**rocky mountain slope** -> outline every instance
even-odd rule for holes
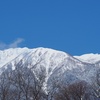
[[[41,48],[41,47],[39,48],[32,49],[24,48],[17,48],[13,49],[13,48],[5,50],[1,50],[0,53],[0,73],[1,73],[5,70],[14,70],[16,66],[14,66],[20,62],[21,62],[22,65],[32,69],[34,70],[34,72],[38,74],[44,72],[46,76],[45,83],[46,86],[50,85],[52,81],[50,81],[54,79],[60,82],[67,83],[73,82],[79,80],[83,80],[89,82],[91,82],[92,77],[94,77],[94,75],[96,72],[100,67],[100,55],[98,54],[87,54],[80,56],[72,56],[64,52],[51,49],[45,48]]]

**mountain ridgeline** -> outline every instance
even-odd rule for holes
[[[33,49],[23,48],[10,48],[12,49],[2,50],[0,52],[0,100],[100,100],[100,90],[98,90],[98,86],[100,89],[100,55],[98,54],[87,54],[80,56],[72,56],[64,52],[46,48],[37,48]]]

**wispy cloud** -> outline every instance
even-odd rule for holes
[[[9,48],[15,48],[19,46],[19,44],[23,42],[25,40],[21,38],[18,38],[17,40],[10,44],[9,43]]]
[[[22,38],[17,38],[15,41],[9,44],[8,44],[1,42],[0,43],[0,49],[15,48],[16,48],[20,46],[20,44],[25,40]]]
[[[8,45],[2,42],[0,42],[0,49],[6,49],[7,46]]]

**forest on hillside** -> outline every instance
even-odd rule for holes
[[[33,66],[30,68],[27,67],[27,65],[22,65],[21,62],[17,64],[15,64],[15,70],[9,70],[7,69],[2,72],[0,76],[0,100],[100,100],[100,70],[98,70],[96,74],[94,79],[93,79],[91,84],[88,83],[84,81],[79,81],[69,84],[64,84],[61,82],[56,81],[56,79],[52,79],[51,83],[53,84],[50,87],[45,84],[46,77],[46,73],[45,73],[44,69],[40,72],[42,73],[35,72],[34,67],[38,66],[37,65],[37,64]]]

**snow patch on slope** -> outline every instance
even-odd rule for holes
[[[91,54],[86,54],[79,56],[73,56],[83,62],[92,63],[93,64],[100,61],[100,54],[96,54],[90,53]]]
[[[25,52],[29,52],[30,50],[27,48],[22,48],[24,49],[20,48],[9,48],[11,49],[1,50],[0,51],[0,68],[14,59],[19,55],[23,53],[25,54]]]

